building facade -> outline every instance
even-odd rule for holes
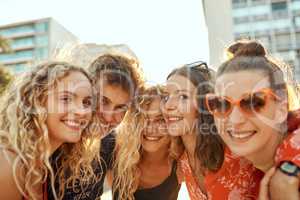
[[[12,51],[11,53],[6,53],[0,52],[0,63],[7,67],[10,71],[16,74],[23,72],[30,68],[34,63],[44,60],[48,59],[56,50],[62,46],[67,43],[77,42],[78,38],[68,31],[62,26],[53,19],[51,18],[46,18],[42,19],[16,23],[0,26],[0,35],[9,40],[11,45]]]
[[[223,21],[223,17],[231,22],[224,23],[215,31],[224,33],[224,35],[231,35],[233,40],[244,38],[249,38],[256,39],[262,42],[271,54],[283,60],[292,66],[295,77],[299,82],[300,78],[300,0],[222,0],[223,3],[226,4],[230,12],[226,13],[226,15],[218,14],[220,15],[215,15],[215,19],[207,19],[207,23],[211,20],[219,20]],[[228,31],[224,26],[232,26],[231,31]],[[204,4],[210,2],[210,0],[204,0]],[[211,47],[217,41],[211,41]],[[216,48],[211,51],[218,51]],[[214,8],[207,11],[208,12]]]

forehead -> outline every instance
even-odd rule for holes
[[[148,109],[147,110],[147,115],[150,117],[154,117],[160,114],[161,114],[161,99],[160,97],[157,97],[153,98],[153,99],[149,105]]]
[[[173,75],[167,80],[166,85],[165,89],[166,91],[167,92],[174,92],[178,90],[186,90],[192,92],[196,89],[196,85],[195,87],[192,82],[187,78],[183,76],[179,75]]]
[[[92,88],[91,84],[89,80],[83,73],[79,72],[71,72],[71,73],[57,81],[57,83],[55,89],[59,91],[57,92],[64,91],[76,92],[91,93],[92,89]]]
[[[108,98],[112,103],[117,104],[127,104],[130,100],[130,96],[129,92],[124,90],[121,86],[117,85],[113,85],[106,83],[102,82],[102,84],[100,84],[99,91],[100,96]]]
[[[257,90],[270,87],[269,77],[261,72],[257,71],[242,71],[238,72],[226,73],[220,76],[216,79],[215,90],[217,94],[229,96],[237,98],[246,93],[253,92],[257,91]]]

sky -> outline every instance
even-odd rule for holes
[[[114,44],[127,44],[138,57],[143,68],[147,79],[149,83],[162,83],[173,68],[177,67],[184,64],[200,60],[208,61],[209,55],[207,30],[203,13],[201,0],[102,0],[11,0],[0,0],[0,6],[1,10],[0,25],[16,22],[48,17],[52,17],[67,29],[79,38],[81,42],[85,42],[111,45]]]

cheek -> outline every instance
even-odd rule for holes
[[[189,111],[191,112],[186,112],[184,116],[185,120],[189,126],[192,126],[196,124],[197,123],[197,119],[198,115],[196,109],[194,107],[190,107]]]
[[[115,119],[117,123],[121,123],[121,121],[122,121],[124,117],[126,112],[122,112],[120,113],[116,113],[115,115]]]
[[[226,124],[224,120],[217,118],[213,119],[215,120],[215,124],[217,128],[218,134],[222,136],[220,137],[223,137],[225,133],[226,128]]]

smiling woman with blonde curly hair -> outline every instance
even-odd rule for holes
[[[178,193],[180,186],[180,171],[177,167],[177,160],[182,153],[182,145],[176,137],[171,138],[166,132],[166,125],[161,112],[160,107],[162,96],[162,88],[158,86],[153,86],[142,91],[138,96],[130,108],[123,121],[117,129],[116,146],[116,158],[114,168],[113,193],[114,199],[126,200],[153,199],[161,200],[159,199],[170,200],[177,199]]]
[[[97,123],[93,111],[93,92],[91,80],[86,72],[82,69],[64,62],[47,62],[38,66],[29,74],[21,78],[16,80],[15,84],[4,94],[0,107],[0,127],[1,131],[0,138],[0,199],[47,199],[47,182],[51,183],[52,191],[56,199],[61,199],[64,193],[64,187],[60,187],[58,192],[54,190],[54,176],[59,177],[59,181],[73,184],[95,178],[92,167],[92,160],[98,160],[99,153],[93,144],[93,140],[96,135],[92,127],[93,122]],[[54,174],[50,162],[50,156],[55,152],[59,152],[59,156],[61,163],[56,174]],[[71,175],[66,181],[65,176],[65,172],[70,172]],[[84,174],[80,173],[82,169],[86,172]]]

